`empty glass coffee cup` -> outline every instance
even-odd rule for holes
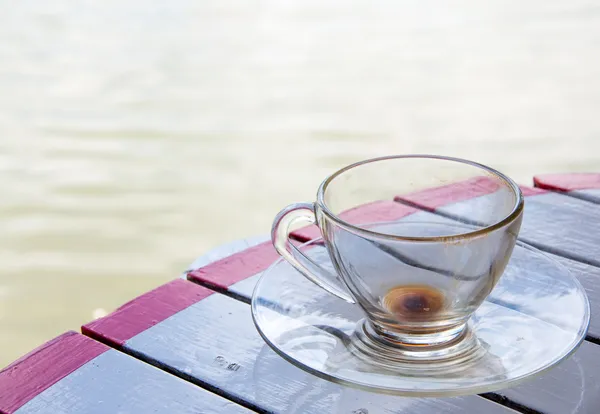
[[[307,278],[335,296],[361,307],[366,316],[361,332],[370,348],[387,347],[402,349],[406,357],[430,359],[459,349],[461,340],[468,337],[467,321],[490,293],[500,278],[510,257],[520,229],[524,206],[523,197],[518,185],[502,173],[478,163],[455,158],[423,155],[407,155],[371,159],[348,166],[332,174],[319,186],[316,202],[289,205],[275,217],[272,232],[273,244],[281,256]],[[406,207],[411,194],[420,194],[422,198],[443,196],[446,203],[460,206],[466,192],[470,191],[479,199],[463,204],[460,216],[473,219],[457,221],[416,208],[413,213],[393,222],[372,222],[359,224],[345,220],[349,212],[367,208],[383,201],[399,200]],[[290,239],[290,232],[301,223],[318,225],[336,274],[320,267],[298,249]],[[454,183],[469,183],[459,192],[454,192]]]

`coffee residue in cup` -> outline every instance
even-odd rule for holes
[[[426,320],[431,318],[438,314],[444,307],[444,295],[441,291],[426,285],[405,285],[391,288],[384,296],[382,302],[383,306],[391,313],[400,318],[411,320]]]

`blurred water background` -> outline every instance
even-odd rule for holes
[[[138,0],[49,1],[7,0],[0,17],[0,367],[54,336],[108,312],[130,299],[177,276],[197,255],[222,243],[268,232],[273,215],[288,202],[313,200],[318,183],[333,170],[357,160],[385,154],[421,152],[461,156],[492,165],[526,185],[537,172],[600,171],[600,6],[594,1],[369,1],[190,1],[149,2]]]

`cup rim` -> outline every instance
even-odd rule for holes
[[[422,154],[407,154],[405,155],[394,155],[372,158],[360,161],[349,165],[338,170],[325,179],[319,187],[317,194],[317,204],[325,215],[341,227],[347,230],[360,235],[372,238],[378,238],[401,241],[424,242],[450,242],[473,238],[492,232],[509,224],[519,217],[524,208],[524,198],[520,187],[510,178],[504,174],[488,166],[472,161],[460,158],[447,156]],[[342,174],[352,169],[366,164],[393,159],[416,159],[414,158],[431,159],[456,162],[479,168],[503,180],[506,184],[513,192],[516,198],[513,209],[508,215],[492,224],[473,231],[451,235],[443,236],[401,236],[378,232],[356,225],[347,222],[331,211],[326,204],[324,200],[324,195],[327,188],[331,181]]]

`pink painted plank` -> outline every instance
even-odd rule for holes
[[[549,190],[562,191],[567,192],[577,190],[596,189],[600,189],[600,173],[570,173],[568,174],[550,174],[538,175],[534,177],[534,183],[536,187]]]
[[[451,203],[465,200],[492,193],[500,188],[499,184],[494,180],[487,177],[476,177],[463,181],[420,191],[405,195],[395,197],[395,201],[407,201],[415,204],[429,211],[433,211],[439,207]]]
[[[265,270],[280,257],[273,246],[271,241],[267,241],[211,263],[201,268],[188,273],[188,280],[192,281],[196,283],[207,284],[225,290],[233,284],[253,275]]]
[[[524,197],[528,197],[530,196],[543,194],[547,193],[547,191],[543,189],[532,187],[521,185],[519,185],[520,188]]]
[[[493,193],[500,188],[499,184],[493,179],[486,177],[477,177],[467,180],[443,186],[428,189],[410,194],[396,196],[394,201],[403,202],[408,202],[428,211],[434,212],[437,209],[443,206],[467,200]],[[529,196],[546,193],[545,190],[524,186],[520,186],[522,192],[524,196]]]
[[[11,414],[26,403],[45,390],[78,369],[85,364],[99,355],[109,350],[107,346],[74,332],[68,332],[44,344],[0,371],[0,412],[4,414]]]
[[[82,333],[111,343],[120,346],[124,345],[126,341],[171,316],[212,294],[211,290],[190,283],[181,279],[176,279],[149,292],[127,303],[109,315],[82,326]]]
[[[340,217],[351,224],[365,224],[375,222],[395,221],[416,212],[417,210],[408,206],[395,203],[391,200],[382,200],[357,207],[346,211],[340,214]],[[321,237],[320,229],[315,225],[311,225],[290,233],[293,238],[301,242],[306,242]]]

